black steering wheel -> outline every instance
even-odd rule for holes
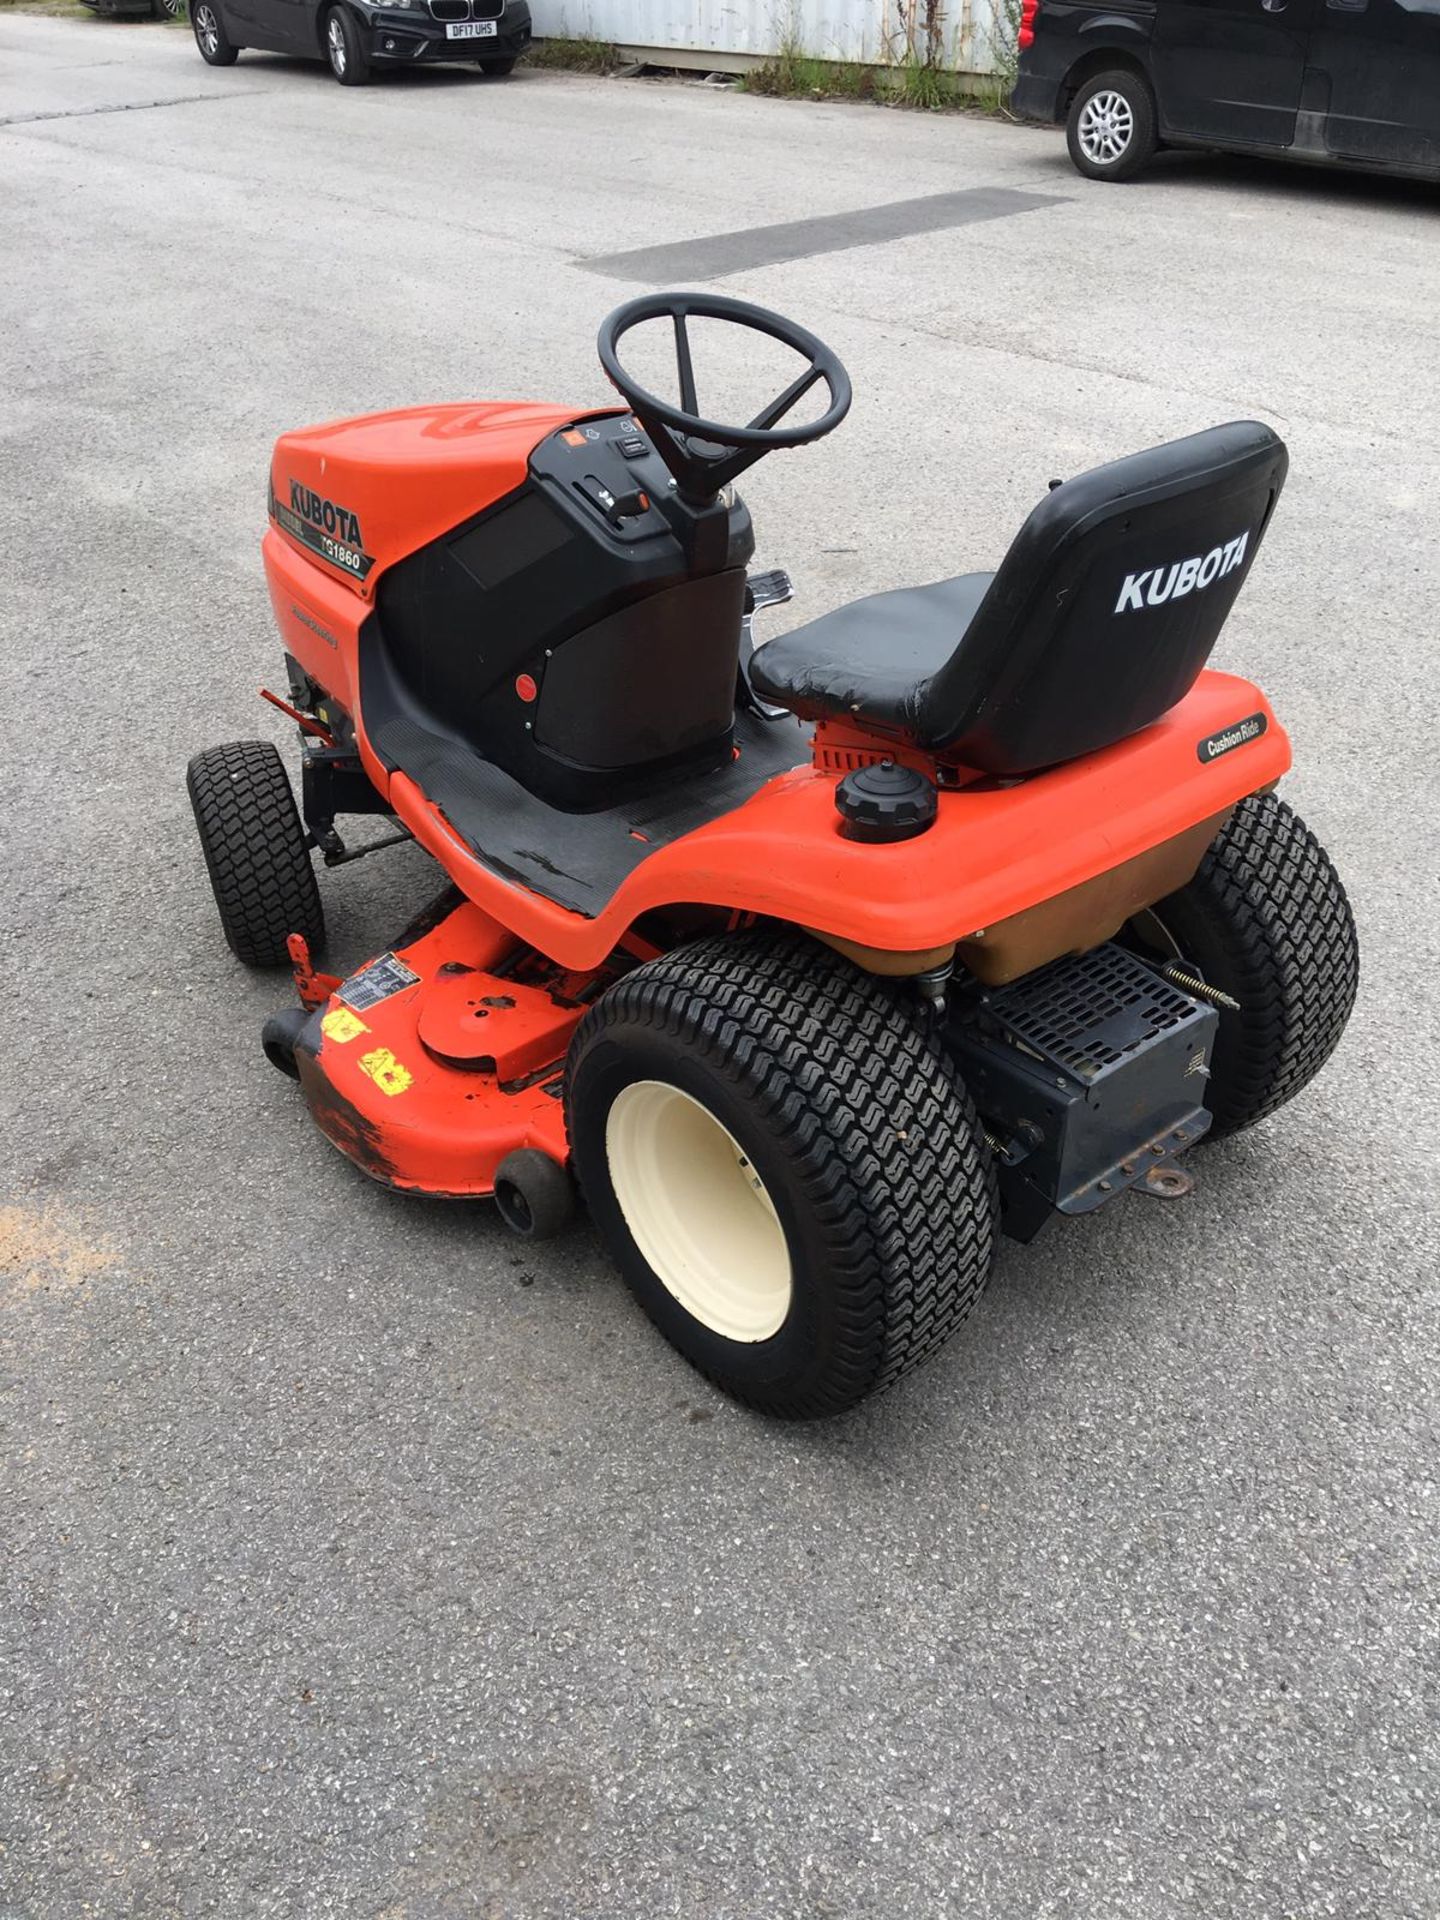
[[[790,320],[752,304],[721,295],[673,292],[642,296],[617,308],[602,322],[596,343],[603,371],[648,432],[688,502],[707,505],[723,487],[772,449],[806,445],[826,435],[842,422],[852,401],[850,379],[838,357],[818,338]],[[805,359],[805,369],[780,395],[744,426],[721,424],[700,416],[687,325],[690,317],[725,320],[777,340]],[[637,324],[667,316],[673,323],[681,399],[678,408],[648,392],[626,374],[617,355],[620,341]],[[778,424],[803,396],[823,379],[830,402],[819,418],[800,426],[782,427]]]

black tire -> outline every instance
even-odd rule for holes
[[[322,950],[325,931],[323,910],[305,835],[280,754],[270,742],[244,741],[208,749],[193,758],[187,771],[187,785],[221,923],[229,947],[244,964],[258,968],[288,966],[287,936],[302,933],[314,955]]]
[[[487,75],[495,77],[503,77],[512,73],[517,63],[517,57],[502,57],[504,58],[483,59],[478,62],[481,71]]]
[[[270,1016],[262,1027],[261,1041],[262,1049],[270,1063],[289,1078],[298,1081],[300,1076],[295,1051],[298,1040],[310,1017],[308,1009],[291,1007]]]
[[[1072,162],[1080,173],[1095,180],[1120,181],[1134,177],[1153,157],[1158,145],[1155,103],[1147,81],[1131,69],[1116,69],[1097,74],[1083,82],[1071,102],[1066,122],[1067,144]],[[1112,157],[1100,157],[1108,144],[1117,144]],[[1106,121],[1117,131],[1107,136],[1103,129]]]
[[[512,1151],[500,1162],[495,1175],[494,1198],[504,1223],[520,1237],[537,1241],[554,1237],[566,1229],[574,1217],[574,1183],[567,1169],[541,1150],[524,1148]]]
[[[198,49],[206,63],[220,68],[232,65],[237,61],[239,49],[230,39],[223,23],[219,0],[193,0],[191,11],[191,24]]]
[[[324,48],[331,73],[342,86],[357,86],[367,84],[370,78],[370,64],[355,17],[346,6],[338,5],[331,8],[324,18]]]
[[[1238,1013],[1222,1009],[1206,1097],[1216,1134],[1232,1133],[1263,1119],[1297,1094],[1324,1065],[1340,1040],[1355,1001],[1359,976],[1358,939],[1346,892],[1320,842],[1285,802],[1267,793],[1244,799],[1204,857],[1192,882],[1157,905],[1153,915],[1180,956],[1198,967],[1206,983],[1219,988],[1239,1003]]]
[[[188,0],[153,0],[153,10],[156,17],[162,21],[182,21],[188,18]]]
[[[963,1085],[895,990],[799,934],[766,933],[702,939],[636,969],[601,997],[577,1031],[567,1064],[566,1103],[574,1166],[584,1198],[627,1283],[650,1318],[681,1354],[728,1394],[771,1415],[805,1419],[836,1413],[889,1386],[939,1348],[970,1312],[988,1277],[999,1219],[994,1171],[978,1120]],[[633,1085],[688,1096],[713,1134],[728,1133],[732,1161],[768,1201],[790,1266],[776,1331],[733,1339],[697,1318],[659,1276],[635,1240],[613,1183],[609,1131],[615,1101]]]

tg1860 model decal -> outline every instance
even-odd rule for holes
[[[363,581],[375,562],[364,550],[360,524],[355,512],[323,497],[293,479],[288,482],[289,500],[287,505],[277,495],[272,481],[269,498],[269,515],[285,531],[335,567]]]

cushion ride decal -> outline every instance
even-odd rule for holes
[[[1256,712],[1222,731],[1207,737],[1197,743],[1197,756],[1202,763],[1208,764],[1237,748],[1261,737],[1269,729],[1266,713]]]

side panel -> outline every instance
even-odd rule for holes
[[[300,36],[305,10],[297,0],[244,0],[255,24],[256,44],[262,44],[259,36],[264,35],[263,44],[295,53],[305,52],[314,55],[319,43],[313,38],[303,44]]]
[[[268,51],[288,51],[289,44],[274,18],[280,0],[224,0],[222,15],[228,31],[237,45]]]
[[[1328,79],[1329,109],[1324,125],[1325,148],[1337,158],[1415,168],[1440,169],[1440,0],[1325,0],[1318,13],[1310,64]]]
[[[319,0],[251,0],[262,9],[286,47],[297,54],[314,57],[319,53],[322,42],[319,26]]]
[[[369,610],[353,591],[327,570],[300,553],[271,526],[263,537],[262,558],[282,647],[353,716],[358,704],[357,650],[359,625]]]
[[[586,766],[623,769],[687,752],[730,735],[734,720],[738,646],[745,590],[744,570],[737,568],[680,583],[594,625],[557,650],[543,678],[534,724],[536,744]]]
[[[1294,141],[1314,0],[1279,0],[1272,11],[1264,0],[1164,0],[1158,10],[1152,45],[1153,73],[1162,131],[1225,144],[1289,147]]]

